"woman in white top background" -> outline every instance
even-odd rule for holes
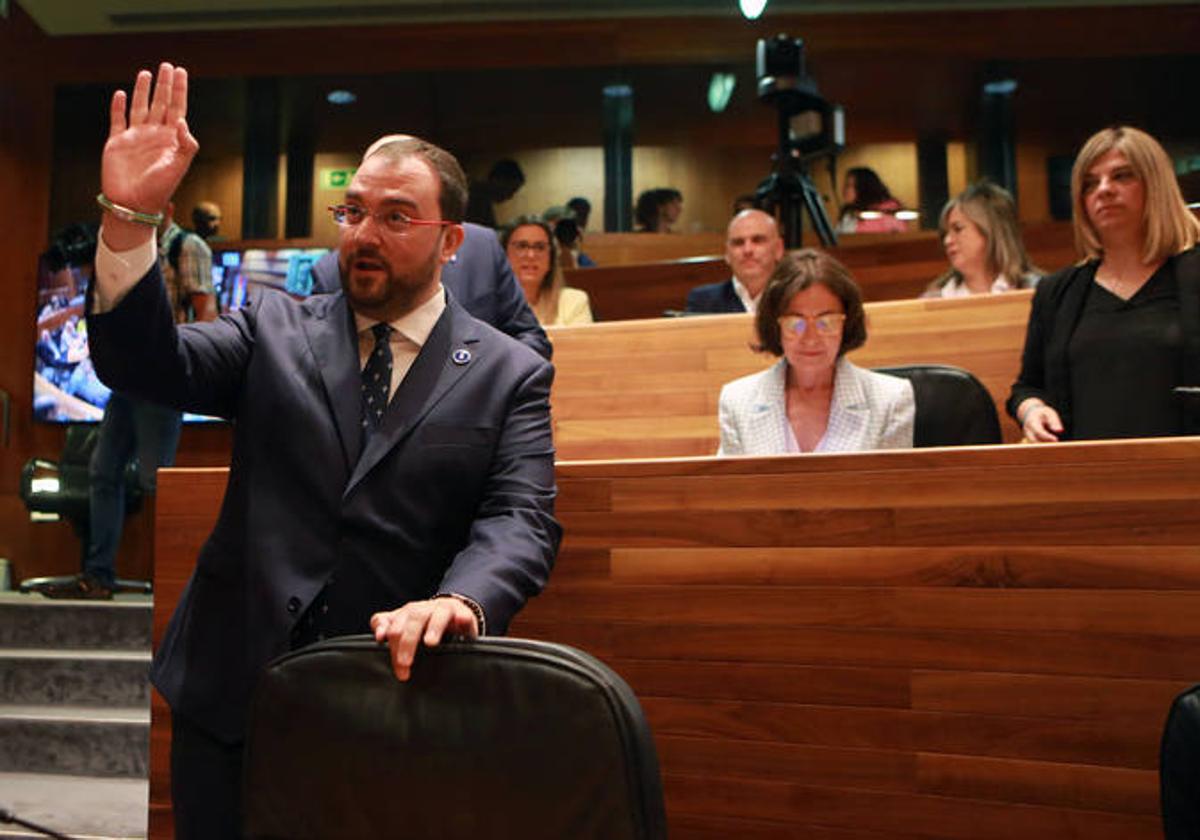
[[[565,286],[558,253],[558,244],[549,225],[539,217],[525,216],[519,218],[501,233],[500,238],[514,273],[525,294],[527,300],[541,324],[545,326],[591,323],[593,319],[587,292]]]
[[[927,288],[921,297],[955,297],[1003,292],[1035,286],[1042,272],[1031,265],[1024,247],[1018,222],[1015,203],[1009,191],[988,181],[982,181],[970,186],[946,204],[940,216],[939,230],[950,268]]]

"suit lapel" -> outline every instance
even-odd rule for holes
[[[379,463],[390,451],[410,434],[427,414],[461,379],[477,363],[478,341],[472,320],[447,293],[447,306],[391,400],[378,429],[368,438],[344,493],[349,494],[373,467]]]
[[[356,332],[353,325],[353,317],[341,293],[311,297],[306,303],[313,317],[301,321],[323,384],[336,427],[348,471],[353,467],[361,449],[361,381]]]
[[[785,426],[787,422],[785,388],[786,361],[782,359],[765,371],[751,406],[747,424],[748,442],[752,442],[753,448],[747,447],[747,454],[774,454],[786,451]]]
[[[816,451],[860,451],[864,444],[869,420],[867,402],[862,379],[857,369],[843,356],[837,363],[833,395],[826,432]]]

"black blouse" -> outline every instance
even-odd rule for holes
[[[1182,403],[1171,389],[1183,383],[1184,338],[1180,319],[1179,293],[1172,260],[1166,261],[1127,302],[1094,282],[1095,265],[1090,272],[1087,298],[1068,347],[1073,425],[1071,437],[1077,440],[1184,435]]]

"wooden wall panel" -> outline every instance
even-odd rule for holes
[[[627,679],[641,700],[658,744],[672,837],[801,837],[837,840],[1088,837],[1133,839],[1158,837],[1157,745],[1170,700],[1200,675],[1200,529],[1184,511],[1200,493],[1194,465],[1200,438],[1172,440],[974,448],[803,457],[559,463],[558,472],[564,545],[549,587],[517,617],[512,633],[576,645],[604,659]],[[182,581],[215,513],[224,471],[173,470],[160,481],[159,575]],[[153,814],[164,814],[165,720],[156,705]],[[1034,520],[1057,523],[1053,541],[1040,537]],[[159,597],[156,626],[172,605]],[[1064,487],[1058,496],[1033,488]],[[941,520],[954,540],[934,527]]]

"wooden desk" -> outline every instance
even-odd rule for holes
[[[749,349],[754,337],[750,314],[632,321],[549,328],[557,371],[552,396],[556,445],[560,460],[705,455],[715,453],[719,436],[717,413],[720,388],[725,382],[767,368],[775,359]],[[981,380],[996,401],[1006,441],[1019,440],[1019,428],[1004,415],[1003,404],[1019,368],[1032,293],[1027,291],[975,298],[897,301],[867,304],[869,342],[849,357],[863,367],[926,363],[952,364],[969,370]]]
[[[1170,699],[1200,676],[1200,470],[1200,438],[1174,440],[971,448],[796,457],[559,464],[559,509],[566,539],[549,587],[518,618],[512,633],[578,645],[605,660],[631,683],[645,707],[658,744],[672,838],[773,838],[797,836],[846,840],[1160,838],[1156,769],[1159,734]],[[155,626],[160,633],[219,506],[226,471],[173,469],[159,473]],[[170,837],[167,764],[170,723],[155,697],[151,761],[151,838]]]

